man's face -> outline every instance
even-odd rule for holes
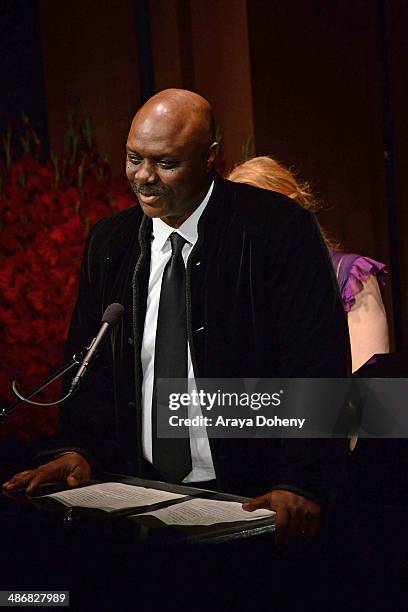
[[[145,214],[151,217],[158,217],[173,227],[177,227],[184,219],[188,217],[204,196],[203,191],[208,188],[208,178],[215,155],[215,150],[199,142],[191,129],[180,129],[166,117],[144,118],[140,119],[136,117],[132,124],[127,143],[126,175],[134,191]]]

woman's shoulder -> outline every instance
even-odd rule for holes
[[[385,264],[371,258],[358,254],[331,250],[330,254],[333,265],[340,288],[344,306],[346,312],[349,312],[354,304],[357,296],[364,288],[364,284],[370,277],[374,277],[381,288],[385,285]]]

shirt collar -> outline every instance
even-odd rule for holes
[[[194,211],[182,224],[176,231],[191,244],[194,245],[198,238],[198,222],[209,200],[213,190],[214,184],[213,180],[206,195],[201,203]],[[175,232],[175,229],[167,224],[159,218],[153,218],[153,234],[152,249],[156,251],[162,250],[171,233]]]

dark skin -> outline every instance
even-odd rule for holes
[[[127,142],[126,174],[144,212],[149,217],[157,217],[176,229],[188,218],[203,199],[212,181],[212,172],[216,157],[217,143],[213,141],[213,119],[211,107],[205,99],[195,93],[184,90],[169,89],[154,95],[137,113],[132,123]],[[308,498],[283,490],[276,490],[258,497],[243,505],[244,509],[250,512],[261,507],[276,511],[277,545],[283,545],[315,536],[319,530],[320,518],[320,506]],[[2,486],[7,491],[25,488],[28,494],[34,493],[40,484],[55,481],[65,481],[71,488],[86,483],[91,479],[91,468],[87,460],[79,453],[73,452],[63,455],[35,469],[18,473]]]
[[[208,190],[212,179],[212,171],[216,156],[217,143],[213,142],[212,125],[212,112],[208,102],[196,94],[180,90],[166,90],[156,95],[141,108],[133,120],[127,142],[126,175],[146,215],[160,218],[170,226],[177,228],[186,220],[200,203]]]
[[[76,452],[71,452],[62,455],[51,461],[39,466],[38,468],[21,472],[15,475],[8,481],[3,484],[4,491],[13,491],[25,488],[28,494],[33,494],[38,488],[42,484],[50,482],[66,482],[68,486],[75,487],[90,481],[91,477],[91,468],[87,460],[80,454]]]

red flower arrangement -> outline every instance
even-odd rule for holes
[[[70,125],[64,153],[59,157],[52,155],[50,160],[40,161],[41,144],[27,117],[24,116],[23,154],[17,159],[12,159],[10,130],[3,140],[5,157],[0,163],[0,208],[1,214],[0,237],[0,341],[2,348],[2,366],[0,372],[0,397],[2,405],[8,405],[16,399],[11,390],[11,380],[19,379],[24,390],[31,389],[48,377],[52,370],[62,365],[64,346],[71,312],[76,298],[77,282],[84,244],[90,227],[99,219],[135,204],[135,200],[125,180],[112,178],[109,164],[100,154],[93,140],[89,117],[70,117]],[[54,433],[58,425],[58,407],[42,408],[25,404],[16,410],[5,425],[0,428],[0,437],[15,436],[27,442]],[[58,397],[60,390],[55,387],[41,395],[41,401],[52,401]]]

